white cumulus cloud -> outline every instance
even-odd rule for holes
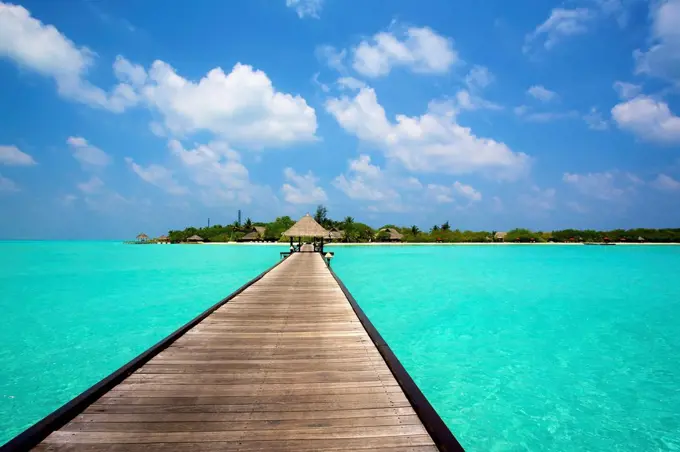
[[[21,151],[17,146],[11,145],[0,145],[0,165],[15,166],[28,166],[35,165],[36,163],[32,156]]]
[[[324,202],[328,199],[324,189],[316,184],[320,181],[310,170],[307,174],[301,175],[296,173],[293,169],[288,167],[284,169],[284,176],[286,181],[281,188],[285,201],[294,204],[314,204]]]
[[[175,179],[172,171],[158,164],[152,164],[146,167],[137,164],[132,158],[128,157],[125,160],[133,172],[134,172],[143,180],[164,190],[170,194],[179,195],[187,193],[187,188],[179,184]]]
[[[378,33],[368,40],[362,41],[353,51],[353,66],[356,71],[363,75],[370,77],[378,77],[386,75],[395,67],[406,67],[417,73],[429,73],[434,74],[447,72],[453,64],[458,61],[458,55],[453,46],[452,40],[438,34],[428,27],[410,27],[402,34],[397,34],[390,32],[382,32]]]
[[[8,3],[0,2],[0,56],[14,61],[21,67],[51,78],[55,81],[59,92],[63,97],[90,105],[108,109],[118,113],[127,107],[136,103],[135,95],[130,85],[123,83],[119,84],[109,93],[91,84],[85,77],[88,69],[93,63],[96,55],[86,47],[79,47],[51,25],[45,24],[33,17],[26,8]]]
[[[611,111],[613,119],[621,129],[626,130],[645,140],[667,144],[680,142],[680,118],[670,111],[668,104],[664,102],[645,95],[640,95],[634,98],[616,105]]]
[[[155,61],[148,73],[148,83],[141,89],[146,102],[163,115],[166,128],[177,134],[204,131],[208,131],[235,143],[241,143],[255,147],[286,145],[297,142],[314,140],[317,125],[315,112],[302,97],[279,92],[274,89],[271,81],[264,72],[256,70],[247,65],[236,64],[228,75],[220,68],[213,69],[197,83],[179,76],[172,67],[161,61]]]
[[[399,163],[408,170],[424,172],[436,172],[456,174],[480,172],[501,178],[512,179],[524,174],[530,165],[530,158],[524,153],[514,152],[506,145],[489,138],[481,138],[474,135],[470,129],[456,123],[455,110],[450,104],[431,102],[426,113],[418,117],[411,117],[404,115],[396,115],[396,122],[389,121],[383,107],[379,104],[374,89],[364,88],[353,99],[345,96],[328,100],[326,104],[327,111],[333,115],[342,127],[362,140],[380,148],[388,159]]]
[[[652,3],[651,8],[652,23],[650,40],[653,44],[645,51],[639,50],[635,52],[636,66],[636,73],[642,73],[676,82],[680,81],[680,0],[660,0]]]

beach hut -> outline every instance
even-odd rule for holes
[[[169,237],[165,235],[162,235],[155,239],[156,242],[161,244],[165,244],[169,243]]]
[[[261,226],[254,226],[251,231],[244,236],[237,240],[240,242],[250,242],[261,241],[264,239],[265,227]]]
[[[378,231],[381,232],[385,232],[389,235],[388,240],[390,242],[401,242],[403,239],[403,235],[393,228],[385,228]]]
[[[142,242],[142,243],[150,241],[149,240],[149,236],[143,233],[142,233],[138,235],[137,236],[136,238],[137,242]]]
[[[641,236],[639,236],[637,240],[638,240],[639,243],[642,243],[646,241],[645,238],[644,238]]]
[[[344,232],[336,228],[332,228],[329,232],[327,239],[330,241],[341,241],[343,240],[345,235]]]
[[[302,238],[305,237],[316,239],[320,239],[321,244],[320,251],[323,252],[323,240],[329,236],[329,232],[318,223],[308,213],[304,216],[290,228],[283,233],[282,236],[290,238],[290,245],[293,246],[293,241],[296,236],[298,240],[298,246],[301,245]]]
[[[187,240],[188,243],[201,243],[205,240],[203,238],[197,235],[190,236]]]
[[[496,232],[494,236],[494,241],[500,242],[504,242],[507,235],[507,232]]]

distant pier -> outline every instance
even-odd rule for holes
[[[1,450],[86,451],[214,451],[221,450],[258,451],[385,450],[393,452],[410,451],[459,451],[463,450],[344,286],[318,252],[300,252],[290,255],[182,328],[5,445]]]

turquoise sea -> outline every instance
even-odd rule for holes
[[[278,261],[278,247],[264,246],[260,247],[180,245],[127,245],[116,242],[0,242],[0,400],[0,444],[5,442],[147,349]]]
[[[398,247],[337,247],[336,271],[440,415],[468,451],[680,451],[680,246],[508,246]]]
[[[483,246],[335,247],[333,267],[467,451],[680,451],[680,277],[680,246],[515,246]],[[0,365],[0,445],[153,344],[278,260],[278,246],[133,246],[110,242],[0,242]]]

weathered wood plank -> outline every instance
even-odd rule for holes
[[[86,412],[75,418],[73,422],[211,422],[234,422],[250,420],[255,421],[311,420],[369,418],[388,417],[395,418],[413,415],[410,407],[397,407],[395,408],[360,409],[352,409],[328,411],[278,411],[232,412],[194,413],[118,413],[106,411],[102,412]]]
[[[97,432],[67,431],[62,429],[50,435],[44,442],[51,443],[109,443],[113,442],[121,444],[158,443],[210,442],[215,441],[237,441],[243,439],[245,432],[228,430],[218,431],[184,432],[185,431],[173,432]],[[260,440],[274,440],[278,441],[297,440],[365,438],[423,435],[428,433],[423,426],[417,425],[375,426],[308,428],[302,428],[287,430],[264,429],[260,430],[248,430],[247,434],[251,437]]]
[[[300,451],[363,451],[370,452],[374,451],[393,452],[430,452],[438,450],[428,435],[414,435],[407,436],[321,440],[290,440],[286,442],[254,440],[249,439],[240,441],[228,442],[161,443],[139,444],[93,443],[84,444],[64,443],[43,443],[37,450],[56,452],[121,452],[125,451],[136,452],[161,452],[169,450],[181,452],[190,452],[197,451],[212,452],[228,450],[237,450],[243,452],[265,451],[269,452],[274,450],[295,452]]]
[[[340,428],[411,425],[419,425],[421,420],[415,415],[407,416],[386,416],[370,418],[340,418],[297,420],[256,420],[248,419],[241,421],[215,421],[191,422],[183,421],[173,422],[163,421],[109,422],[83,421],[72,422],[62,429],[63,431],[84,432],[129,432],[133,433],[156,432],[206,432],[260,430],[270,429],[275,430],[294,430],[331,427]]]

